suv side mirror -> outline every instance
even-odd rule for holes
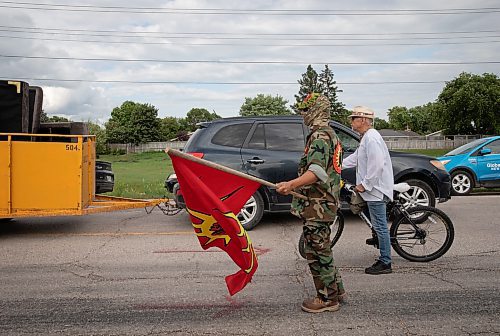
[[[479,153],[481,156],[491,154],[491,152],[492,152],[490,148],[484,148],[480,150]]]

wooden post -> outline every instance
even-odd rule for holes
[[[199,158],[171,148],[168,148],[164,150],[167,154],[171,154],[212,168],[231,174],[250,180],[254,181],[259,183],[273,188],[277,188],[276,184],[274,184],[265,180],[255,177],[227,167],[220,165],[216,163]],[[307,200],[307,198],[300,194],[293,191],[289,191],[292,196],[302,199]]]

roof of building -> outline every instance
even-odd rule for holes
[[[401,136],[399,137],[405,136],[403,137],[412,136],[419,136],[421,135],[417,133],[412,131],[395,130],[391,129],[382,129],[377,131],[383,136],[394,136],[392,137]]]

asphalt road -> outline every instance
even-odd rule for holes
[[[364,275],[363,269],[373,263],[378,251],[364,243],[370,231],[354,216],[347,216],[345,232],[335,249],[336,262],[340,267],[349,296],[348,302],[336,313],[307,314],[300,310],[301,301],[315,292],[306,262],[298,255],[297,242],[301,229],[301,223],[289,214],[266,215],[263,222],[249,234],[259,254],[259,267],[252,283],[234,297],[229,297],[223,277],[236,271],[236,267],[223,252],[215,251],[202,251],[191,229],[187,215],[182,213],[170,218],[157,210],[148,215],[142,210],[136,210],[76,217],[21,219],[0,226],[0,335],[316,335],[443,335],[500,334],[500,195],[482,195],[456,198],[440,206],[454,221],[456,233],[454,245],[444,257],[431,263],[412,263],[394,255],[394,274],[379,276]]]

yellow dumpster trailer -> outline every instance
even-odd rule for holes
[[[153,206],[163,203],[164,199],[148,200],[139,200],[97,195],[95,193],[95,163],[96,159],[95,146],[96,137],[88,134],[81,123],[70,123],[68,129],[54,126],[47,128],[40,122],[43,102],[43,92],[40,87],[32,86],[25,82],[13,80],[0,80],[0,219],[37,216],[80,215],[92,213]],[[51,134],[62,130],[61,134]]]
[[[164,202],[164,199],[146,200],[130,199],[99,195],[95,195],[95,135],[66,135],[44,134],[10,133],[0,133],[0,218],[8,218],[42,216],[75,215],[81,215],[93,213],[154,206]]]

